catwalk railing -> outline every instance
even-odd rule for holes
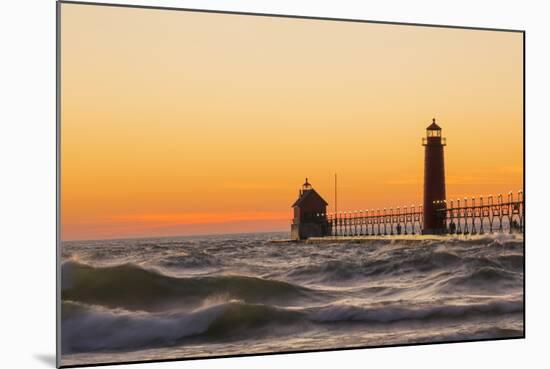
[[[442,234],[478,234],[498,232],[524,232],[524,202],[523,191],[519,190],[516,196],[511,192],[505,197],[501,194],[493,196],[453,200],[438,202],[435,210],[438,217],[443,218],[442,222],[445,228],[440,230]],[[423,229],[423,207],[412,205],[408,207],[400,207],[384,209],[348,211],[326,214],[316,214],[314,218],[326,223],[326,236],[357,236],[421,234]]]
[[[491,195],[486,197],[481,196],[477,198],[452,200],[445,202],[441,202],[441,208],[435,211],[439,217],[444,219],[447,233],[456,234],[479,234],[497,232],[524,232],[524,227],[525,209],[523,191],[519,190],[515,197],[513,192],[509,192],[505,198],[501,193],[495,197]]]
[[[342,212],[328,215],[327,220],[329,224],[330,236],[361,236],[380,235],[417,234],[421,233],[423,225],[423,210],[421,205],[415,206],[413,205],[409,207],[401,207],[385,209],[369,210],[363,210],[348,212]]]

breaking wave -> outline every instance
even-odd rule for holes
[[[208,298],[219,297],[242,300],[252,303],[291,303],[292,301],[317,300],[321,297],[322,293],[308,288],[281,281],[248,276],[234,275],[207,276],[178,278],[165,275],[157,271],[149,270],[133,264],[126,264],[108,267],[95,267],[70,261],[64,263],[62,267],[62,299],[106,306],[113,308],[121,308],[141,310],[154,310],[165,309],[173,305],[196,305]]]
[[[443,319],[448,321],[469,316],[497,315],[523,312],[523,300],[512,301],[492,301],[488,303],[476,303],[468,305],[443,305],[427,306],[413,309],[400,307],[397,303],[390,306],[365,307],[343,304],[330,304],[325,306],[305,308],[285,308],[259,304],[250,304],[239,301],[230,301],[201,308],[188,312],[158,313],[134,312],[121,309],[110,309],[65,301],[62,307],[62,336],[64,353],[135,349],[143,347],[170,346],[179,344],[187,339],[212,342],[217,342],[250,337],[261,337],[263,331],[275,336],[275,331],[287,328],[295,331],[313,324],[333,324],[339,322],[362,324],[370,324]]]
[[[488,314],[489,315],[515,313],[523,311],[523,301],[518,299],[511,301],[493,301],[486,303],[460,304],[446,304],[431,306],[427,306],[416,308],[405,308],[396,304],[388,306],[371,307],[365,308],[352,305],[331,305],[318,309],[312,316],[312,320],[324,322],[353,321],[380,323],[386,323],[409,320],[442,319],[448,319],[459,318],[467,316]]]

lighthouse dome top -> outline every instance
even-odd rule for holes
[[[427,130],[439,130],[440,132],[441,128],[436,122],[435,117],[434,119],[433,117],[432,122],[427,128]]]

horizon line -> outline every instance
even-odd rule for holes
[[[61,243],[66,242],[78,242],[101,241],[131,240],[149,239],[156,238],[154,239],[169,238],[178,238],[197,237],[212,236],[235,235],[262,234],[273,233],[291,233],[288,231],[284,230],[274,230],[270,231],[243,232],[215,233],[203,233],[183,235],[150,236],[124,237],[103,238],[93,239],[73,239],[61,240]]]

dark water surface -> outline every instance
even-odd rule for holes
[[[62,246],[62,365],[123,361],[149,360],[348,347],[371,346],[487,338],[516,337],[523,336],[523,237],[516,235],[499,235],[439,240],[427,239],[386,239],[315,244],[272,243],[268,241],[289,237],[286,233],[257,234],[97,241],[64,242]]]

